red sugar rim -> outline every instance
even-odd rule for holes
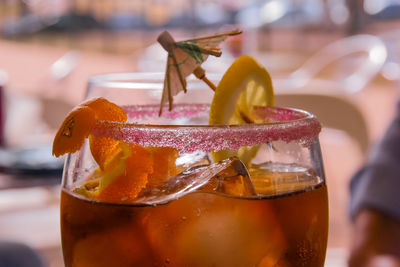
[[[268,122],[260,124],[222,125],[155,125],[98,121],[91,133],[96,136],[109,137],[126,142],[137,144],[142,146],[161,147],[172,147],[177,149],[184,153],[188,153],[200,150],[206,152],[228,149],[236,150],[243,146],[251,146],[279,140],[287,142],[295,141],[307,146],[313,143],[321,130],[321,124],[313,115],[305,111],[290,108],[272,107],[263,107],[259,106],[254,108],[254,115]],[[194,105],[182,104],[174,107],[172,111],[163,113],[163,117],[175,118],[182,117],[194,116],[208,112],[209,105]],[[158,115],[158,110],[159,106],[128,106],[124,107],[130,117],[134,118],[153,117]]]

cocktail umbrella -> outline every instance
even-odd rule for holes
[[[165,74],[164,85],[160,107],[160,113],[161,115],[163,105],[168,101],[169,103],[169,110],[172,109],[173,96],[177,95],[179,92],[184,91],[186,94],[186,77],[193,73],[197,78],[201,79],[209,85],[211,89],[215,90],[216,88],[214,84],[206,78],[205,71],[200,65],[207,59],[208,55],[219,57],[222,53],[218,46],[222,42],[229,36],[240,34],[242,31],[237,30],[229,32],[191,39],[176,42],[170,34],[166,30],[159,35],[157,40],[168,53],[167,64]]]

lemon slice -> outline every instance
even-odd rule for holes
[[[246,55],[238,58],[230,67],[226,72],[219,83],[215,92],[211,106],[209,122],[210,125],[233,124],[257,123],[252,117],[253,106],[273,106],[274,96],[271,78],[267,70],[262,66],[252,57]],[[238,156],[245,164],[249,163],[258,151],[259,146],[252,146],[250,147],[242,147],[239,151],[225,150],[212,153],[215,162],[225,159],[232,156]]]

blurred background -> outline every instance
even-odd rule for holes
[[[224,72],[237,56],[244,54],[252,55],[269,70],[273,78],[277,105],[305,108],[316,114],[325,127],[320,135],[330,199],[330,233],[326,266],[345,266],[350,237],[350,223],[348,217],[348,184],[352,175],[363,162],[369,150],[380,138],[393,116],[397,99],[400,76],[400,0],[394,0],[68,0],[0,0],[0,196],[0,241],[14,241],[26,244],[40,253],[47,266],[63,266],[59,228],[59,192],[63,160],[51,157],[51,142],[56,130],[69,110],[84,99],[87,79],[90,75],[109,72],[164,71],[165,52],[155,41],[160,32],[167,29],[177,40],[239,28],[244,30],[242,35],[228,39],[223,45],[223,56],[217,59],[211,58],[203,65],[208,72]]]

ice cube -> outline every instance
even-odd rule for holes
[[[162,259],[169,259],[169,266],[189,266],[193,267],[208,266],[274,266],[285,267],[289,265],[281,265],[287,249],[286,239],[278,217],[270,199],[251,200],[238,197],[226,197],[222,195],[196,191],[166,205],[159,205],[147,210],[143,224],[144,232],[148,235],[147,239],[153,250]]]
[[[230,195],[241,196],[256,196],[257,194],[245,165],[237,158],[233,157],[229,163],[227,163],[226,168],[209,179],[209,181],[198,190],[201,191],[209,191],[218,192]]]
[[[253,164],[249,170],[254,186],[257,188],[257,192],[262,195],[268,195],[279,194],[309,189],[321,183],[322,179],[317,175],[315,171],[305,166],[293,163],[285,163],[268,161],[261,164]]]
[[[175,163],[178,169],[179,170],[183,171],[191,167],[197,166],[200,165],[207,165],[211,162],[208,156],[208,154],[202,151],[196,151],[192,153],[188,153],[180,154]]]
[[[245,196],[253,196],[257,194],[251,182],[249,175],[245,166],[238,158],[233,157],[216,163],[205,165],[201,165],[188,168],[179,174],[171,178],[161,186],[154,188],[146,189],[141,193],[139,197],[135,202],[149,204],[160,204],[168,202],[172,200],[177,199],[197,190],[202,192],[206,191],[219,192],[227,194]]]

